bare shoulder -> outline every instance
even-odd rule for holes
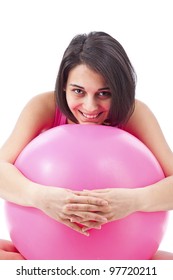
[[[135,108],[133,113],[129,120],[125,126],[124,129],[128,132],[135,136],[147,146],[152,152],[160,163],[166,175],[173,174],[173,155],[171,150],[164,136],[160,126],[154,114],[146,104],[138,100],[136,100],[135,104]]]
[[[34,138],[44,130],[46,130],[52,127],[54,121],[55,109],[56,107],[54,97],[54,92],[47,92],[42,94],[39,94],[32,98],[26,105],[22,111],[10,136],[4,144],[0,151],[0,159],[9,161],[10,162],[14,162],[16,158],[23,148]]]
[[[26,121],[26,123],[33,119],[37,125],[38,130],[38,134],[42,129],[50,128],[51,127],[54,120],[55,108],[54,92],[47,92],[45,93],[39,94],[33,97],[26,105],[21,113],[21,114],[18,121]]]
[[[151,129],[151,125],[153,129],[159,129],[160,131],[160,128],[157,120],[153,113],[147,105],[141,101],[137,100],[135,100],[135,108],[133,113],[129,120],[125,126],[125,130],[126,130],[132,134],[139,138],[144,134],[142,133],[146,134],[146,129],[149,131]]]
[[[24,112],[28,110],[31,110],[36,111],[41,113],[42,111],[44,114],[46,110],[47,112],[47,114],[54,114],[55,108],[55,103],[54,92],[45,92],[47,93],[42,93],[35,96],[27,103],[23,111]]]

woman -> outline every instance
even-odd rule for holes
[[[25,206],[38,208],[52,218],[88,237],[90,228],[100,229],[103,224],[122,218],[137,211],[142,211],[146,212],[172,210],[173,206],[173,155],[153,114],[145,104],[135,99],[135,93],[136,77],[135,72],[125,51],[118,41],[104,32],[92,32],[90,33],[76,36],[70,43],[65,52],[61,62],[54,92],[41,94],[33,98],[26,106],[22,112],[12,133],[1,149],[0,154],[0,196],[4,199]],[[59,187],[49,186],[42,186],[27,179],[13,165],[17,157],[26,145],[40,133],[55,126],[72,123],[115,126],[125,130],[139,138],[152,152],[160,163],[166,178],[146,188],[134,189],[108,189],[76,192]]]

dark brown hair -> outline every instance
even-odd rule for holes
[[[107,122],[112,126],[121,126],[129,119],[134,109],[136,79],[136,75],[133,67],[124,49],[118,41],[105,32],[90,32],[92,33],[78,35],[73,38],[66,50],[63,56],[56,82],[55,89],[55,95],[57,104],[60,109],[67,117],[69,119],[76,123],[78,122],[68,107],[64,90],[70,70],[83,63],[103,76],[111,92],[111,106]]]

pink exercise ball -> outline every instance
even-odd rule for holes
[[[33,181],[41,184],[73,189],[74,190],[106,188],[140,188],[154,183],[164,178],[163,172],[156,159],[147,147],[136,138],[130,134],[117,128],[95,125],[63,125],[49,130],[39,135],[27,145],[16,160],[15,165],[26,177]],[[151,258],[157,250],[164,234],[167,218],[167,212],[137,212],[119,220],[103,225],[101,230],[91,229],[89,238],[52,219],[37,209],[29,207],[25,207],[6,202],[6,212],[10,235],[13,242],[16,247],[26,259],[39,260],[106,260],[128,260],[146,260]]]

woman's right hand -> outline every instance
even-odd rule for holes
[[[89,228],[93,228],[100,229],[100,226],[106,222],[106,218],[96,213],[103,210],[109,204],[104,199],[91,196],[80,196],[73,191],[68,189],[59,188],[55,187],[39,186],[37,196],[36,203],[36,207],[43,211],[46,214],[57,221],[62,223],[76,231],[80,233],[88,236],[89,234],[87,231],[83,230],[86,226]],[[71,204],[78,204],[83,205],[83,210],[81,206],[79,211],[69,210]],[[92,211],[86,211],[86,205],[92,206]],[[77,220],[79,223],[72,222]]]

